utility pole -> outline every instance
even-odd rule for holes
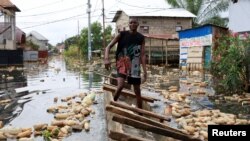
[[[78,43],[78,47],[79,59],[79,65],[80,63],[79,72],[79,90],[80,88],[81,74],[81,56],[80,43],[80,38],[79,25],[79,19],[78,22],[78,41],[77,39]]]
[[[104,4],[104,0],[102,0],[102,9],[103,23],[103,49],[105,49],[106,45],[105,31],[105,13]]]
[[[91,55],[91,7],[90,0],[88,0],[88,7],[87,11],[88,15],[88,60],[90,61],[92,56]]]

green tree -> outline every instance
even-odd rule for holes
[[[49,43],[48,46],[48,50],[51,50],[55,47],[53,45]]]
[[[249,78],[249,73],[248,66],[250,63],[249,55],[250,43],[250,38],[246,35],[244,40],[240,39],[238,35],[229,35],[227,36],[219,37],[216,42],[217,48],[214,53],[214,57],[216,61],[213,61],[211,66],[211,72],[214,77],[216,84],[215,89],[216,87],[217,92],[227,92],[227,94],[241,93],[245,90],[246,91],[248,90]]]
[[[102,26],[99,22],[95,22],[91,24],[91,31],[92,43],[91,41],[92,50],[97,50],[102,49],[102,39],[103,41],[102,34],[103,34],[102,30]],[[80,39],[80,47],[82,54],[87,56],[88,50],[88,28],[84,28],[81,30]],[[111,26],[107,26],[105,29],[106,43],[111,41],[111,36],[112,28]]]
[[[214,24],[216,24],[222,26],[227,25],[227,20],[222,20],[222,19],[219,14],[219,13],[227,10],[229,5],[229,1],[227,0],[166,0],[166,2],[175,8],[183,8],[189,11],[195,15],[197,16],[193,21],[193,26],[196,26],[209,23]]]
[[[102,48],[102,27],[100,23],[98,22],[94,22],[91,26],[92,42],[92,50],[97,50]]]
[[[79,40],[80,44],[79,43],[80,47],[82,54],[87,56],[88,48],[88,28],[83,28],[81,31],[80,38],[80,42]]]
[[[104,32],[105,34],[105,41],[107,45],[110,41],[111,43],[112,37],[112,27],[110,25],[106,27]]]
[[[74,37],[67,38],[65,41],[65,47],[67,48],[72,45],[78,45],[79,44],[78,41],[78,36],[72,36]]]

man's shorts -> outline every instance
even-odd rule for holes
[[[141,78],[136,78],[129,76],[129,72],[131,68],[131,63],[129,59],[127,58],[122,58],[118,59],[116,63],[117,71],[117,77],[120,77],[126,79],[127,77],[128,84],[139,84],[137,85],[141,84]]]

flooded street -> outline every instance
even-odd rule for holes
[[[5,105],[1,105],[0,118],[5,124],[5,126],[8,125],[15,127],[27,128],[37,124],[44,123],[50,123],[52,119],[53,121],[54,115],[46,112],[47,109],[52,106],[61,103],[60,99],[70,96],[78,94],[81,92],[86,92],[88,93],[91,88],[93,90],[101,88],[102,78],[99,76],[93,76],[93,74],[85,73],[79,73],[79,71],[72,71],[66,68],[66,64],[64,60],[61,56],[57,56],[50,59],[47,64],[29,63],[25,63],[24,68],[19,71],[23,74],[23,78],[22,87],[18,87],[11,89],[10,86],[9,91],[5,91],[6,85],[1,85],[1,100],[8,98],[12,101]],[[96,141],[101,141],[106,140],[106,128],[104,120],[103,95],[98,93],[96,96],[96,104],[92,106],[96,114],[90,116],[90,131],[88,132],[72,133],[74,134],[64,139],[70,141],[74,140],[75,141],[85,139],[83,140],[92,141],[94,137]],[[58,96],[58,102],[54,104],[54,98]],[[43,140],[41,136],[34,139],[37,140]],[[13,80],[16,80],[15,76]]]
[[[52,124],[55,119],[57,112],[60,114],[64,113],[68,114],[73,111],[74,117],[78,121],[73,104],[82,104],[79,100],[81,94],[85,93],[90,96],[95,91],[95,100],[91,106],[94,112],[84,118],[89,122],[90,131],[73,132],[67,136],[62,140],[71,141],[78,141],[83,140],[90,141],[94,140],[99,141],[107,141],[107,125],[105,111],[105,106],[104,93],[102,90],[103,78],[101,74],[107,73],[100,65],[101,62],[95,61],[94,65],[65,61],[62,56],[53,56],[48,62],[43,64],[35,63],[25,63],[23,67],[10,67],[1,69],[0,110],[0,121],[3,121],[5,127],[11,126],[15,128],[31,128],[35,125],[42,124]],[[218,122],[216,118],[206,120],[213,121],[205,124],[219,124],[229,122],[220,120],[229,117],[222,116],[233,116],[237,124],[248,122],[249,116],[249,106],[244,106],[240,103],[226,102],[225,99],[231,98],[241,98],[236,96],[232,97],[220,96],[214,100],[212,96],[216,96],[214,90],[210,87],[211,75],[198,72],[183,72],[178,69],[155,66],[148,66],[148,81],[142,85],[142,95],[157,98],[155,102],[146,104],[147,110],[163,115],[169,116],[172,120],[167,124],[174,128],[183,128],[187,126],[187,120],[191,120],[193,115],[200,114],[200,112],[206,112],[196,118],[203,118],[202,116],[209,114],[220,114],[221,118]],[[58,105],[70,107],[73,109],[60,109],[56,112],[47,113],[47,109]],[[44,140],[42,136],[38,136],[33,139],[39,141]],[[126,128],[123,130],[138,133],[132,128]],[[159,137],[151,134],[146,134],[148,138]],[[202,128],[203,135],[202,138],[206,137],[205,128]],[[83,111],[86,107],[77,107]],[[195,123],[188,123],[192,126],[196,126]]]

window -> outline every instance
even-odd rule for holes
[[[181,25],[181,22],[177,22],[177,25]]]
[[[142,21],[142,24],[147,24],[147,21]]]
[[[149,26],[140,26],[140,32],[143,33],[149,33]]]
[[[182,26],[176,26],[176,31],[178,31],[182,30]]]

